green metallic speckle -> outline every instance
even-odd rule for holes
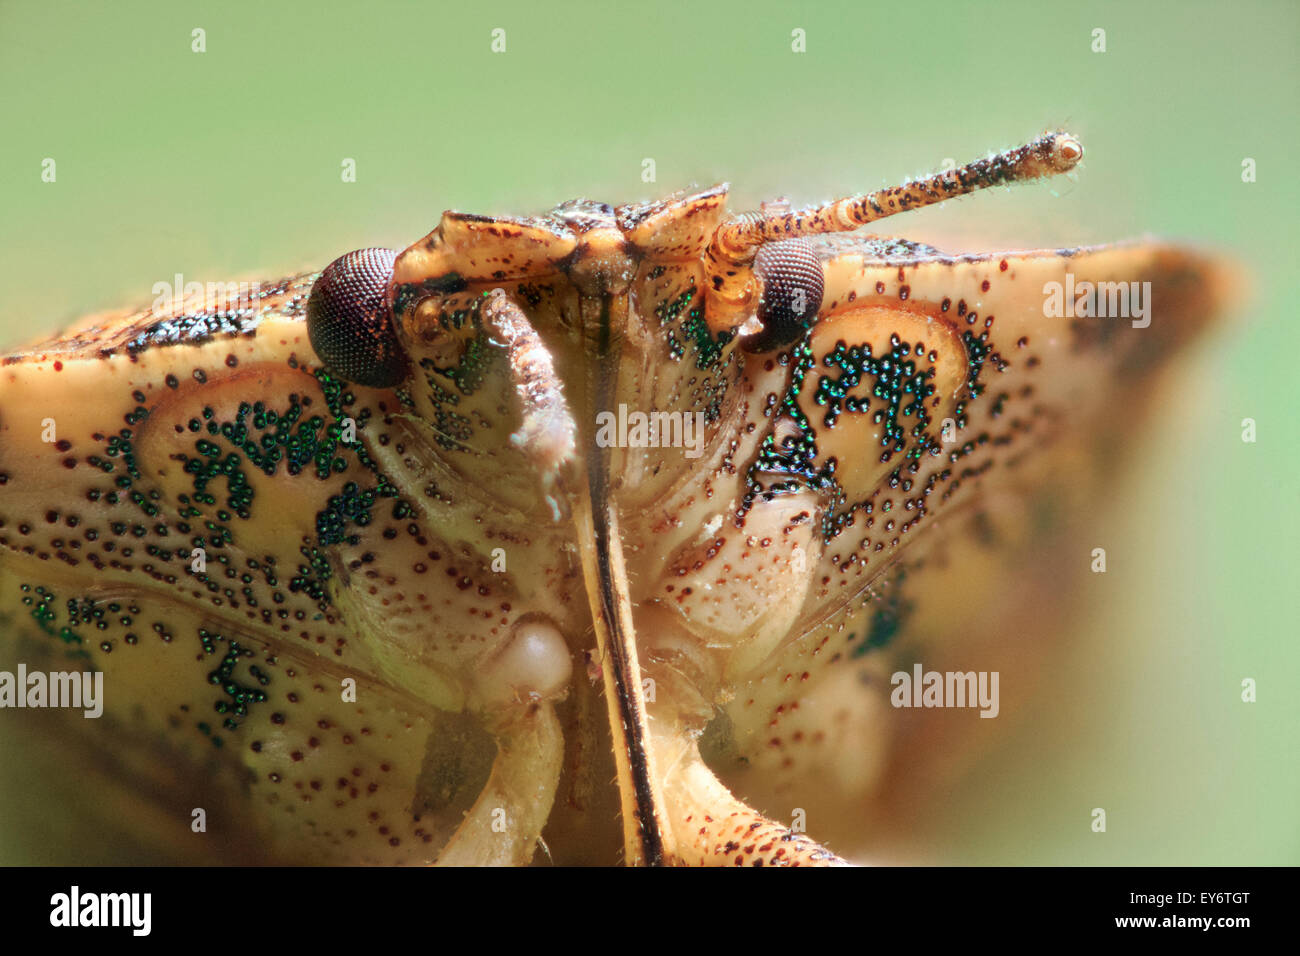
[[[266,701],[269,695],[261,688],[270,684],[270,677],[256,665],[249,665],[248,672],[258,686],[242,683],[234,678],[234,671],[241,658],[254,656],[254,652],[234,640],[200,627],[198,635],[205,654],[212,655],[219,652],[219,644],[224,641],[227,646],[216,669],[207,674],[207,683],[220,687],[227,699],[218,699],[214,704],[214,711],[223,717],[221,726],[230,731],[237,730],[242,719],[247,717],[251,706]],[[222,738],[214,734],[210,725],[204,720],[197,723],[199,731],[212,738],[214,746],[222,746]]]
[[[901,572],[893,581],[888,592],[873,610],[865,639],[853,649],[853,657],[861,657],[872,651],[886,646],[895,639],[913,608],[913,604],[903,598],[901,586],[904,576]]]

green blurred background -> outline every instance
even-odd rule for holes
[[[148,302],[154,281],[255,277],[322,265],[351,247],[408,244],[434,227],[443,208],[524,214],[579,195],[617,202],[654,196],[689,184],[731,180],[733,209],[784,194],[799,204],[887,184],[1066,125],[1085,141],[1088,156],[1077,178],[976,197],[892,221],[887,228],[949,248],[1064,246],[1152,233],[1224,249],[1249,268],[1255,286],[1239,312],[1187,362],[1132,475],[1118,486],[1098,532],[1110,545],[1112,572],[1089,583],[1071,692],[1004,734],[960,790],[936,802],[925,832],[943,861],[997,863],[1300,864],[1300,651],[1297,644],[1297,428],[1293,401],[1297,326],[1298,5],[1291,3],[845,3],[378,3],[271,5],[256,2],[71,4],[3,1],[0,12],[0,347],[48,332],[87,311]],[[1091,806],[1108,808],[1109,834],[1093,835],[1085,826]],[[1239,702],[1241,678],[1258,680],[1258,703]],[[1257,419],[1258,443],[1242,443],[1240,421]],[[1257,160],[1258,182],[1241,182],[1242,158]],[[57,183],[41,182],[43,158],[57,160]],[[490,52],[492,29],[506,30],[506,53]],[[206,30],[206,53],[191,53],[192,29]],[[356,159],[356,183],[341,182],[342,159]],[[644,158],[655,160],[657,183],[641,182]],[[806,53],[791,52],[793,29],[806,31]],[[1106,53],[1092,52],[1094,28],[1106,30]]]

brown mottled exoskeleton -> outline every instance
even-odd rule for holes
[[[993,502],[1053,486],[1074,435],[1101,435],[1137,403],[1151,370],[1207,321],[1223,296],[1219,267],[1191,251],[1154,244],[958,256],[857,230],[883,217],[979,189],[1068,171],[1083,157],[1074,137],[1053,132],[1026,146],[906,185],[808,210],[728,216],[725,186],[619,208],[578,199],[526,220],[447,213],[434,231],[401,253],[371,248],[245,294],[89,320],[64,335],[8,355],[0,368],[0,614],[4,668],[104,674],[104,717],[40,709],[0,712],[7,735],[74,842],[111,847],[161,846],[177,858],[246,862],[529,863],[541,845],[555,861],[776,865],[841,862],[801,829],[804,807],[812,833],[852,856],[855,815],[881,746],[886,649],[957,562],[976,578]],[[1144,313],[1106,314],[1130,282],[1148,283]],[[208,839],[190,833],[194,807],[206,808]]]

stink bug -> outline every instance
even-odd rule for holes
[[[728,215],[726,185],[621,207],[577,199],[533,219],[451,213],[405,251],[357,250],[318,271],[167,308],[92,318],[58,337],[6,355],[0,368],[0,600],[5,670],[102,674],[103,718],[66,710],[5,710],[6,734],[28,746],[31,773],[51,776],[70,763],[93,800],[55,800],[77,835],[115,846],[162,845],[188,861],[528,864],[543,843],[556,861],[780,865],[842,862],[845,810],[823,846],[802,811],[832,789],[856,793],[879,730],[883,654],[949,573],[979,574],[981,555],[953,557],[991,535],[1012,541],[1034,523],[993,503],[1030,501],[1089,455],[1077,437],[1105,434],[1119,410],[1136,411],[1153,370],[1213,317],[1225,292],[1221,267],[1195,252],[1158,243],[953,256],[914,242],[859,231],[885,217],[991,186],[1067,173],[1083,158],[1079,140],[1060,132],[926,179],[805,210]],[[220,839],[189,840],[197,808]]]

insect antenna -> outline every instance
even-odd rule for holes
[[[895,214],[930,205],[993,186],[1022,182],[1064,173],[1074,168],[1083,157],[1082,143],[1071,134],[1059,130],[1044,135],[1027,144],[933,175],[859,196],[845,198],[802,210],[743,214],[723,221],[715,232],[709,252],[715,260],[737,263],[748,261],[762,243],[820,234],[850,231]]]

